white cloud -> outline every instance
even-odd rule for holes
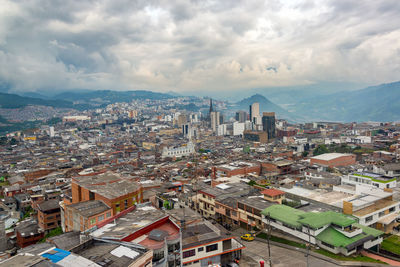
[[[244,89],[257,87],[303,85],[320,81],[362,83],[381,83],[397,80],[400,69],[400,1],[378,1],[241,1],[125,1],[23,1],[0,0],[0,81],[11,85],[13,90],[33,90],[43,88],[65,89],[78,88],[125,90],[132,89],[148,89],[160,91],[206,91]]]

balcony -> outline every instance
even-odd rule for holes
[[[343,229],[339,227],[335,226],[334,227],[335,229],[345,235],[346,237],[351,238],[360,234],[362,234],[362,229],[357,227],[350,227],[352,228],[347,227]]]

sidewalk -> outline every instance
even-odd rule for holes
[[[400,266],[400,262],[380,256],[375,254],[364,251],[362,251],[361,254],[368,257],[378,260],[379,260],[386,263],[391,265],[392,266]]]

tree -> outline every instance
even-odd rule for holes
[[[327,145],[320,145],[313,151],[313,155],[315,156],[320,155],[325,153],[329,153],[329,151],[327,147],[325,146]]]
[[[307,157],[309,152],[307,151],[303,151],[302,154],[303,157]]]

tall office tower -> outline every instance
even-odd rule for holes
[[[220,125],[220,112],[219,112],[214,111],[210,113],[211,125],[212,130],[215,132],[217,131],[218,125]]]
[[[55,135],[55,133],[54,126],[50,126],[49,129],[49,133],[50,137],[54,137]]]
[[[260,115],[259,107],[259,103],[257,102],[256,102],[249,106],[250,112],[250,119],[255,125],[256,123],[257,117],[261,116]]]
[[[183,124],[182,127],[182,133],[185,138],[189,133],[190,129],[190,125],[188,124]]]
[[[241,122],[242,123],[246,121],[247,119],[247,112],[243,111],[237,111],[236,113],[236,117],[235,117],[237,122]]]
[[[263,131],[267,132],[268,138],[268,140],[275,138],[275,112],[263,112],[262,122],[263,130]]]

